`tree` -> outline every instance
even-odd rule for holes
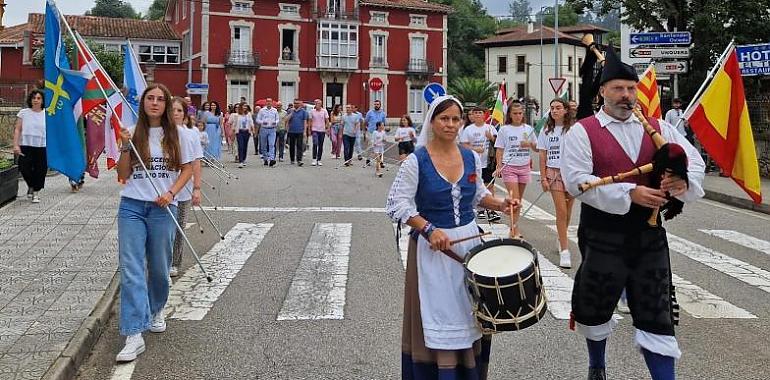
[[[484,49],[474,43],[494,33],[497,25],[495,19],[487,14],[486,10],[481,4],[479,0],[431,0],[432,2],[452,6],[454,11],[448,15],[448,30],[447,34],[448,44],[448,55],[449,60],[447,70],[450,79],[465,76],[480,78],[484,78]]]
[[[468,77],[458,77],[449,82],[449,92],[459,99],[463,104],[468,103],[473,103],[485,107],[490,108],[494,105],[496,86],[483,79]]]
[[[150,20],[161,20],[165,15],[168,0],[154,0],[150,6],[148,10],[146,18]]]
[[[512,0],[509,4],[509,12],[512,20],[518,23],[526,23],[530,21],[530,16],[532,13],[532,9],[529,0]]]
[[[136,19],[142,17],[134,9],[131,4],[123,0],[96,0],[93,8],[85,13],[86,15],[103,17],[118,18],[127,18]]]
[[[578,24],[578,15],[573,7],[568,5],[559,5],[558,12],[559,10],[559,26],[572,26]],[[550,27],[555,27],[553,7],[547,7],[542,14],[543,20],[543,24]]]

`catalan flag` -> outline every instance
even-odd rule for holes
[[[717,164],[757,203],[761,203],[761,185],[758,164],[742,79],[735,48],[731,47],[722,62],[718,63],[719,68],[703,94],[689,109],[685,116],[701,144]]]
[[[499,87],[496,100],[491,116],[491,120],[496,122],[501,125],[505,123],[506,103],[507,98],[505,81],[503,80]]]
[[[640,105],[645,116],[658,119],[662,118],[662,112],[660,104],[660,98],[658,90],[657,78],[654,64],[651,63],[644,73],[643,73],[637,86],[637,98]]]

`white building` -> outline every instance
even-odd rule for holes
[[[556,70],[554,41],[555,37],[555,29],[546,26],[540,27],[531,23],[526,26],[498,30],[494,36],[475,42],[485,49],[485,78],[494,84],[506,80],[509,97],[521,98],[527,96],[537,99],[540,104],[546,103],[556,96],[549,83],[548,78],[562,77],[566,79],[562,93],[566,90],[569,94],[570,99],[576,99],[579,92],[579,69],[583,62],[586,50],[580,39],[587,33],[593,33],[597,43],[602,44],[603,36],[608,30],[592,25],[580,25],[559,28],[558,36],[559,70]]]

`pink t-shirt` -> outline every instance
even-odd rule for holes
[[[326,121],[329,117],[328,111],[324,107],[319,111],[314,108],[311,112],[311,118],[312,122],[311,127],[312,131],[324,132],[326,127]]]

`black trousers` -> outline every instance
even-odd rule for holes
[[[356,139],[356,137],[354,136],[343,135],[344,158],[346,162],[351,160],[353,156],[353,152]]]
[[[297,162],[301,162],[304,150],[304,139],[303,141],[304,133],[293,133],[289,132],[287,137],[289,146],[290,160],[294,163],[295,157]]]
[[[23,156],[20,156],[18,162],[20,172],[28,187],[29,188],[36,192],[43,189],[48,168],[47,165],[46,147],[41,147],[21,146],[21,152]]]
[[[260,150],[259,149],[259,132],[258,132],[253,135],[253,136],[255,151],[254,155],[259,155]]]
[[[281,161],[284,157],[284,155],[286,140],[286,130],[279,130],[281,131],[276,131],[276,151],[277,155]]]

